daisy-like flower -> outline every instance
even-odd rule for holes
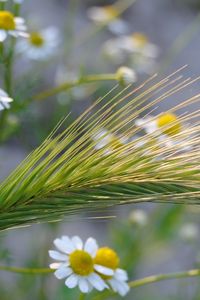
[[[161,114],[159,117],[156,118],[152,116],[147,117],[142,119],[137,119],[135,122],[136,126],[139,127],[144,130],[144,132],[155,138],[157,140],[159,147],[166,147],[170,148],[176,145],[177,149],[178,147],[182,153],[183,152],[191,150],[191,146],[190,142],[191,134],[187,137],[180,134],[185,128],[186,124],[182,123],[178,117],[173,113],[169,112]]]
[[[10,35],[17,38],[18,37],[25,37],[27,38],[29,36],[26,30],[25,22],[23,18],[19,17],[15,17],[12,13],[13,12],[5,11],[0,11],[0,42],[2,42],[6,39],[8,35]]]
[[[131,66],[137,71],[143,72],[150,73],[152,72],[155,66],[155,60],[159,54],[159,50],[157,46],[153,44],[149,41],[148,37],[141,33],[135,33],[131,35],[123,35],[117,38],[111,39],[105,42],[102,48],[103,54],[110,60],[114,63],[119,65],[128,61]]]
[[[119,16],[119,12],[117,8],[115,6],[111,5],[106,5],[108,6],[96,7],[97,6],[89,8],[87,12],[89,19],[95,23],[95,24],[100,25],[106,24],[108,28],[112,33],[117,34],[126,34],[128,30],[128,25],[125,21],[118,17]]]
[[[55,27],[50,27],[43,30],[36,32],[34,32],[30,33],[30,35],[28,39],[19,41],[17,47],[17,49],[19,53],[23,53],[27,58],[35,60],[45,60],[47,59],[56,53],[56,50],[60,43],[60,35],[58,29]]]
[[[123,44],[121,45],[122,49],[123,49],[131,53],[139,53],[145,56],[155,58],[158,56],[159,51],[157,46],[149,41],[149,39],[145,34],[138,32],[136,32],[131,35],[122,37],[123,41]]]
[[[136,123],[136,126],[140,127],[145,130],[146,133],[151,134],[161,134],[171,136],[175,135],[181,132],[182,128],[182,124],[180,122],[178,118],[175,114],[168,112],[170,113],[165,113],[161,114],[158,118],[152,117],[151,116],[146,118],[136,120],[135,125]]]
[[[108,284],[112,289],[114,292],[118,293],[122,296],[124,296],[129,292],[130,288],[127,282],[128,279],[127,272],[122,269],[118,268],[120,260],[116,252],[112,249],[108,247],[103,247],[98,249],[94,260],[96,264],[100,266],[97,270],[102,277]],[[104,267],[113,272],[113,274],[109,276],[105,274],[104,273],[104,269],[101,269]]]
[[[4,110],[5,109],[9,109],[10,107],[10,103],[13,102],[13,99],[9,97],[7,93],[1,89],[0,90],[0,111]]]
[[[100,291],[104,290],[107,286],[106,282],[97,273],[100,269],[103,274],[110,276],[114,274],[112,270],[102,266],[102,267],[95,263],[94,259],[97,253],[98,247],[96,240],[92,238],[88,238],[84,244],[78,236],[73,236],[71,239],[67,236],[63,236],[59,239],[54,240],[55,245],[59,251],[55,251],[51,250],[49,252],[50,257],[58,261],[58,262],[50,264],[50,268],[51,268],[56,270],[54,274],[58,279],[62,279],[66,278],[65,285],[69,288],[75,288],[77,285],[82,293],[88,293],[94,288]]]
[[[140,209],[136,209],[132,211],[129,216],[129,221],[133,224],[135,224],[142,227],[146,226],[148,222],[148,216],[147,214],[144,210]]]
[[[137,76],[134,70],[124,66],[123,66],[119,68],[118,69],[116,73],[117,80],[122,84],[125,85],[131,84],[137,81]]]
[[[94,148],[97,150],[103,149],[105,148],[104,154],[107,155],[111,153],[116,149],[117,149],[122,146],[127,142],[127,139],[124,137],[118,136],[112,133],[109,133],[107,129],[103,128],[101,128],[94,134],[92,138],[96,144],[95,144]]]

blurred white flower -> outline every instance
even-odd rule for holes
[[[60,43],[60,34],[57,28],[53,27],[49,27],[39,32],[34,32],[30,33],[29,39],[25,40],[22,40],[18,42],[17,49],[18,52],[24,54],[27,58],[35,60],[45,60],[54,55]]]
[[[58,262],[50,264],[50,268],[54,269],[56,270],[54,274],[58,279],[62,279],[66,278],[65,285],[69,288],[75,288],[77,285],[82,293],[88,293],[94,288],[100,291],[104,290],[108,286],[105,282],[97,273],[100,267],[94,261],[98,248],[96,240],[92,238],[88,238],[84,245],[83,241],[77,236],[73,236],[71,239],[67,236],[63,236],[59,239],[54,240],[55,245],[59,251],[55,251],[51,250],[49,252],[50,257],[58,261]],[[113,271],[109,269],[102,267],[103,273],[108,276],[113,275]]]
[[[140,209],[136,209],[132,211],[129,216],[129,221],[134,224],[138,225],[142,227],[147,225],[148,221],[148,217],[146,212],[144,210]]]
[[[135,125],[143,130],[148,134],[156,138],[158,143],[159,148],[160,147],[166,147],[170,148],[175,146],[182,152],[189,151],[192,147],[190,142],[191,134],[187,136],[181,135],[181,134],[186,126],[186,124],[183,124],[180,120],[175,114],[170,112],[165,112],[167,113],[163,113],[158,117],[149,116],[144,118],[138,119],[135,121]]]
[[[183,224],[179,231],[179,234],[182,239],[186,241],[191,241],[196,240],[199,236],[199,230],[198,226],[194,223],[185,223],[187,224]]]
[[[11,12],[7,11],[0,11],[0,42],[2,42],[6,39],[8,35],[10,35],[17,38],[18,37],[24,37],[28,38],[29,36],[29,34],[27,32],[27,28],[26,28],[24,19],[20,17],[15,17]]]
[[[126,63],[127,60],[132,67],[137,71],[151,73],[155,67],[155,60],[159,54],[159,50],[157,46],[149,42],[148,38],[144,34],[140,33],[135,33],[131,35],[123,35],[117,38],[111,39],[105,42],[102,48],[104,55],[114,63],[119,64]]]
[[[125,137],[114,135],[116,134],[110,133],[109,133],[107,129],[103,128],[102,128],[98,130],[97,131],[93,136],[92,139],[93,139],[95,143],[94,147],[97,151],[98,150],[105,148],[104,154],[107,155],[113,152],[113,150],[114,150],[126,144],[127,140]]]
[[[129,68],[125,66],[123,66],[119,68],[118,69],[116,73],[117,80],[122,84],[124,85],[128,85],[133,83],[137,81],[137,76],[134,70]]]
[[[121,37],[121,42],[123,41],[122,45],[121,43],[121,48],[125,50],[130,53],[139,53],[147,57],[155,58],[158,56],[159,52],[159,51],[158,47],[150,42],[147,36],[142,33],[137,32],[130,35]]]
[[[138,119],[135,122],[136,126],[140,127],[140,128],[144,129],[147,134],[153,134],[157,135],[158,134],[162,134],[170,136],[173,136],[181,132],[182,128],[182,125],[180,121],[177,116],[173,113],[168,112],[162,114],[158,117],[149,116],[144,118]]]
[[[115,6],[111,5],[106,5],[108,6],[96,7],[97,6],[89,8],[87,12],[89,19],[93,21],[94,23],[98,25],[102,25],[106,24],[108,28],[112,33],[121,35],[122,34],[126,34],[128,30],[128,23],[120,18],[117,16],[119,16],[119,12],[117,8]]]
[[[102,278],[104,278],[113,291],[120,294],[122,296],[124,296],[129,292],[130,288],[127,282],[128,280],[128,276],[126,271],[120,268],[118,268],[120,260],[116,252],[112,249],[108,247],[102,247],[97,250],[96,256],[94,260],[97,265],[99,265],[99,268],[97,269],[98,273],[103,275]],[[105,276],[104,268],[113,271],[113,275]]]
[[[4,110],[5,109],[9,109],[10,107],[10,103],[13,102],[13,99],[9,97],[7,93],[1,89],[0,90],[0,111]]]

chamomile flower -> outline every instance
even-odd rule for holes
[[[107,268],[102,267],[95,263],[94,258],[96,255],[98,248],[96,240],[92,238],[88,238],[84,244],[78,236],[73,236],[71,239],[67,236],[63,236],[59,239],[55,239],[54,242],[55,245],[59,251],[55,251],[51,250],[49,252],[50,257],[58,261],[58,262],[50,264],[50,268],[51,268],[56,270],[54,274],[58,279],[65,279],[65,285],[69,288],[75,288],[77,285],[82,293],[88,293],[94,288],[100,291],[104,290],[107,286],[106,282],[96,273],[101,269],[104,274],[109,276],[113,275],[113,271]]]
[[[123,44],[121,45],[122,49],[126,50],[127,52],[134,53],[139,53],[143,55],[144,56],[155,58],[158,56],[159,51],[157,46],[149,41],[149,39],[145,34],[138,32],[136,32],[131,35],[122,37],[123,41]]]
[[[129,68],[125,66],[123,66],[119,68],[118,69],[116,73],[117,80],[123,85],[126,85],[131,84],[137,81],[137,76],[134,70]]]
[[[142,227],[146,226],[148,222],[148,218],[147,214],[144,210],[140,209],[136,209],[132,211],[129,216],[129,221],[133,224],[135,224],[141,227]]]
[[[2,42],[6,39],[8,35],[10,35],[17,38],[18,37],[25,37],[27,38],[29,36],[26,30],[25,22],[23,18],[19,17],[15,17],[12,13],[13,12],[5,11],[0,11],[0,42]]]
[[[10,103],[13,102],[13,99],[9,97],[7,93],[1,89],[0,90],[0,111],[4,110],[5,109],[9,109],[10,107]]]
[[[104,154],[107,155],[111,153],[116,149],[117,149],[122,146],[127,142],[127,139],[125,137],[114,135],[116,134],[110,133],[109,133],[107,129],[103,128],[100,128],[93,136],[92,138],[95,143],[95,144],[94,148],[97,150],[103,149],[105,148]]]
[[[30,33],[30,35],[28,39],[19,41],[18,46],[17,44],[17,49],[19,53],[23,53],[27,58],[34,60],[45,60],[52,56],[56,53],[56,50],[60,43],[60,35],[58,29],[54,27],[50,27],[43,30],[37,32],[37,31]]]
[[[175,146],[182,152],[190,151],[192,147],[191,142],[190,144],[191,133],[188,133],[188,137],[185,132],[182,136],[181,132],[184,132],[186,128],[186,124],[180,121],[180,120],[174,113],[168,112],[162,114],[156,118],[152,116],[147,117],[142,119],[137,119],[135,122],[136,126],[139,127],[144,130],[144,132],[153,137],[157,140],[159,147],[166,147],[170,148]]]
[[[103,54],[110,60],[117,65],[126,63],[128,61],[135,70],[141,72],[151,73],[155,67],[155,60],[159,54],[159,50],[157,46],[153,44],[149,41],[148,37],[141,33],[135,33],[131,35],[123,35],[117,38],[111,39],[105,42],[102,48]]]
[[[182,125],[178,118],[175,114],[168,112],[169,113],[164,113],[159,116],[158,118],[152,117],[148,117],[141,119],[136,120],[135,124],[139,127],[143,129],[144,129],[147,134],[161,134],[171,136],[175,135],[181,132],[182,128]]]
[[[118,293],[122,296],[124,296],[128,293],[130,289],[128,283],[127,284],[128,277],[127,273],[124,269],[119,268],[118,269],[120,260],[116,252],[112,249],[108,247],[103,247],[98,249],[94,260],[96,264],[100,266],[98,270],[99,274],[101,274],[102,278],[107,282],[114,292]],[[103,271],[102,266],[113,271],[113,275],[107,276],[109,275],[105,275]]]
[[[126,34],[128,30],[128,26],[127,22],[118,17],[119,16],[119,12],[117,8],[115,6],[111,5],[106,5],[108,6],[96,7],[97,6],[89,8],[87,12],[89,19],[98,25],[102,25],[106,24],[108,28],[112,33],[117,34]]]

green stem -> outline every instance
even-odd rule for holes
[[[22,268],[14,267],[4,266],[0,266],[0,271],[7,271],[17,273],[23,274],[38,275],[44,275],[49,274],[54,272],[55,271],[49,268]]]
[[[83,293],[81,293],[79,297],[79,300],[84,300],[85,298],[85,294]]]
[[[15,38],[12,38],[11,43],[10,49],[8,54],[7,57],[3,58],[5,59],[5,63],[4,68],[5,68],[4,77],[4,83],[5,89],[9,96],[12,97],[12,93],[13,75],[13,62],[14,56],[15,42],[16,44]],[[1,139],[4,133],[4,130],[8,115],[9,115],[9,112],[6,108],[2,113],[0,119],[0,137]]]
[[[1,11],[5,9],[5,2],[0,2],[0,9]]]
[[[132,288],[139,287],[144,285],[161,281],[166,280],[174,279],[178,279],[190,277],[195,277],[200,276],[200,269],[193,269],[188,271],[165,274],[153,275],[129,282],[129,286]],[[6,271],[23,274],[38,275],[44,275],[49,274],[54,272],[55,271],[49,268],[23,268],[4,266],[0,266],[0,270],[2,271]],[[79,299],[84,299],[85,294],[81,294]]]
[[[200,269],[194,269],[192,270],[191,270],[183,272],[172,273],[166,274],[162,274],[150,276],[137,280],[135,280],[129,283],[129,286],[132,288],[139,287],[144,285],[161,281],[166,280],[175,279],[179,279],[183,278],[200,276]]]
[[[2,60],[4,61],[5,58],[5,63],[4,67],[5,67],[4,77],[4,81],[5,89],[9,96],[12,97],[13,91],[13,67],[15,48],[16,42],[15,38],[11,38],[11,43],[9,51],[7,56],[6,58],[6,54],[4,58],[3,45],[0,47],[2,48],[1,53]],[[3,134],[5,126],[9,113],[9,111],[5,109],[2,113],[1,115],[0,122],[0,139],[3,135]],[[20,4],[16,4],[18,3],[14,4],[14,14],[15,16],[19,16],[20,12]],[[1,3],[1,7],[2,10],[4,7],[5,6],[2,7],[2,5],[5,3]]]
[[[116,74],[96,74],[94,75],[89,75],[73,81],[64,83],[56,87],[45,91],[40,93],[33,97],[33,100],[40,100],[40,101],[52,96],[53,96],[59,93],[67,90],[82,84],[92,83],[94,82],[112,80],[116,80]]]
[[[21,4],[15,3],[14,6],[14,10],[13,8],[14,14],[15,16],[19,16],[20,14],[20,12]]]

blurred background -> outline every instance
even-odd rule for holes
[[[99,97],[103,95],[116,84],[115,80],[104,81],[100,80],[68,89],[63,89],[58,93],[51,93],[54,88],[92,74],[115,74],[120,66],[126,66],[134,72],[133,84],[137,85],[156,72],[163,76],[172,72],[186,64],[190,67],[183,71],[185,75],[194,77],[200,75],[200,0],[137,0],[133,1],[55,0],[25,0],[22,6],[22,14],[35,39],[29,47],[20,42],[16,46],[13,87],[13,98],[15,99],[6,124],[6,133],[1,137],[0,156],[1,179],[5,178],[9,173],[32,149],[40,144],[61,118],[72,112],[67,122],[71,123],[74,119]],[[29,228],[13,229],[0,234],[0,264],[26,267],[47,267],[50,261],[47,251],[53,248],[53,240],[61,235],[78,235],[85,239],[90,236],[96,237],[100,245],[110,245],[119,252],[122,266],[128,270],[130,280],[154,274],[180,271],[200,267],[199,208],[191,206],[160,204],[138,204],[115,208],[93,215],[86,212],[81,215],[67,217],[61,222],[57,223],[33,225]],[[44,276],[25,276],[0,272],[0,299],[33,300],[52,300],[77,299],[76,292],[67,290],[63,282],[58,282],[52,275]],[[126,299],[145,300],[157,299],[168,300],[190,299],[199,300],[200,291],[198,278],[171,281],[154,284],[140,288],[133,289]],[[159,107],[157,111],[163,111],[174,104],[199,91],[199,82],[180,96],[174,97]],[[117,3],[117,8],[123,12],[111,21],[108,20],[114,11],[106,10],[99,12],[94,10],[96,6],[103,8]],[[49,44],[45,47],[36,34],[41,33]],[[101,22],[105,16],[107,22]],[[192,109],[200,109],[196,106]]]

